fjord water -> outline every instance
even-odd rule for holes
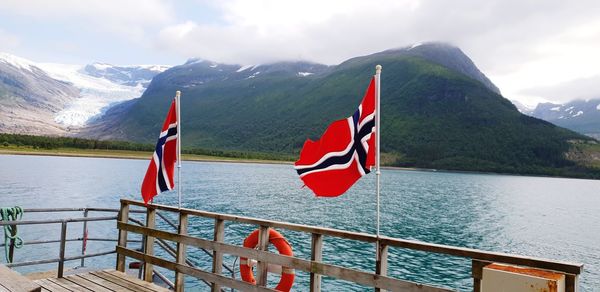
[[[600,291],[600,181],[500,175],[413,171],[385,169],[382,176],[381,209],[381,231],[383,235],[449,245],[585,263],[585,271],[581,278],[581,291]],[[374,174],[366,176],[346,194],[334,199],[315,198],[301,183],[291,165],[195,162],[184,162],[182,171],[184,207],[210,211],[371,233],[375,232]],[[25,208],[52,207],[101,207],[118,208],[120,198],[139,199],[138,191],[149,161],[93,158],[44,157],[0,155],[0,207],[19,205]],[[394,277],[467,291],[471,289],[470,260],[391,248],[389,274]],[[347,240],[336,240],[325,237],[324,262],[347,266],[366,271],[374,271],[374,246]],[[17,250],[15,260],[20,261],[57,257],[58,245],[35,245]],[[26,226],[19,230],[24,240],[59,239],[59,227]],[[310,258],[310,235],[295,232],[283,231],[299,257]],[[225,241],[240,244],[253,226],[227,223]],[[323,282],[324,291],[362,291],[368,288],[324,277]],[[196,219],[190,222],[190,234],[206,238],[212,238],[213,221]],[[114,224],[90,223],[89,229],[90,237],[115,237]],[[157,196],[155,203],[175,205],[178,201],[174,191]],[[114,249],[114,243],[89,242],[88,253]],[[211,264],[202,252],[189,247],[188,254],[208,269]],[[307,291],[308,275],[297,271],[295,291]],[[87,265],[115,266],[114,256],[98,259],[87,259]],[[205,285],[188,277],[188,287],[195,291],[207,290]],[[71,224],[68,237],[81,237],[81,225]],[[78,255],[80,243],[68,243],[67,255]],[[41,219],[50,216],[30,213],[24,219]],[[231,266],[235,259],[227,256],[224,262]],[[74,268],[80,261],[72,261],[67,265]],[[34,268],[18,268],[23,272],[31,272]],[[44,269],[55,268],[53,263]]]

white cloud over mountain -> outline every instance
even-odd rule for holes
[[[223,23],[206,25],[199,21],[189,20],[165,27],[159,32],[157,42],[159,47],[187,56],[192,55],[223,62],[259,63],[287,59],[304,59],[333,64],[353,56],[366,54],[389,48],[403,46],[423,40],[448,41],[462,48],[502,90],[507,96],[530,103],[550,98],[545,96],[523,94],[525,88],[555,84],[599,72],[600,59],[595,56],[600,49],[600,22],[596,20],[600,12],[600,2],[584,0],[576,3],[561,1],[523,1],[511,0],[477,1],[460,0],[456,1],[414,0],[390,1],[279,1],[273,0],[253,1],[231,0],[212,3],[221,11]]]
[[[379,1],[343,0],[320,1],[316,0],[202,0],[181,2],[168,0],[80,1],[70,0],[45,1],[39,0],[25,1],[5,0],[2,6],[3,11],[26,18],[44,19],[47,23],[60,22],[70,18],[92,34],[103,31],[102,45],[114,55],[125,54],[137,58],[133,63],[176,63],[190,57],[199,57],[220,62],[250,64],[263,63],[281,60],[299,59],[334,64],[351,57],[425,41],[446,41],[460,47],[501,89],[506,96],[529,104],[551,98],[525,89],[544,87],[600,74],[600,58],[596,57],[600,47],[600,2],[595,0],[582,0],[575,2],[556,0],[491,0],[483,1],[461,0],[449,1],[427,0],[383,0]],[[112,36],[126,41],[117,48],[106,45]],[[6,27],[4,33],[21,38],[19,34]],[[139,60],[139,56],[147,56],[148,60]],[[113,62],[128,62],[122,58]],[[78,54],[86,54],[83,47]]]
[[[81,26],[77,29],[89,29],[91,34],[97,31],[109,32],[121,36],[131,38],[135,40],[142,40],[150,30],[167,24],[174,20],[175,15],[170,2],[159,0],[121,0],[117,1],[105,0],[88,0],[84,1],[72,0],[55,0],[51,1],[37,0],[2,0],[2,9],[20,17],[70,23],[75,22]]]
[[[18,37],[14,35],[8,33],[0,29],[0,51],[7,51],[13,49],[19,45],[20,41]]]

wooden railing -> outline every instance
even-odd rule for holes
[[[267,271],[267,264],[279,265],[310,273],[310,291],[320,291],[322,275],[379,289],[395,291],[451,291],[447,289],[387,277],[388,248],[393,247],[463,257],[472,259],[472,274],[474,281],[474,290],[478,292],[481,270],[486,262],[492,262],[509,264],[556,271],[566,274],[567,292],[576,292],[577,278],[583,268],[582,264],[558,261],[477,250],[401,239],[383,236],[379,237],[370,234],[327,228],[223,214],[151,204],[145,206],[142,202],[122,199],[117,227],[119,231],[119,239],[117,249],[117,270],[124,271],[126,256],[144,262],[144,280],[152,281],[152,270],[155,265],[175,272],[175,291],[183,291],[185,274],[212,283],[212,291],[220,291],[222,286],[245,291],[274,291],[266,287]],[[379,249],[375,274],[322,262],[323,237],[333,237],[371,243]],[[269,228],[277,228],[311,234],[311,260],[275,254],[267,251]],[[256,286],[234,278],[221,275],[221,266],[223,262],[223,254],[258,260]],[[223,243],[225,221],[256,225],[259,230],[259,250]],[[186,245],[213,251],[212,272],[207,272],[186,264]],[[189,216],[196,216],[215,220],[213,241],[187,235],[188,220]],[[179,217],[179,227],[177,233],[155,229],[156,210],[176,213]],[[155,255],[153,249],[155,238],[177,243],[175,261],[166,260]],[[146,226],[137,226],[129,223],[130,206],[146,208]],[[145,250],[141,252],[127,247],[127,238],[128,232],[140,234],[145,238]]]
[[[103,237],[89,237],[85,235],[89,222],[108,222],[112,221],[116,223],[120,209],[100,208],[25,208],[24,214],[29,215],[36,213],[43,214],[44,218],[55,217],[51,219],[44,219],[8,221],[0,221],[0,227],[8,225],[15,226],[38,225],[48,226],[60,224],[60,234],[49,233],[46,238],[38,240],[23,240],[23,246],[44,245],[44,249],[51,250],[47,245],[57,245],[57,257],[18,261],[4,264],[11,268],[27,266],[34,266],[54,263],[58,263],[56,271],[58,278],[62,278],[65,271],[65,262],[80,260],[80,266],[84,267],[86,258],[106,256],[116,253],[115,248],[97,252],[86,252],[86,242],[118,242],[113,233],[100,235]],[[161,252],[175,256],[177,251],[160,238],[156,243]],[[7,244],[0,242],[0,248],[9,248],[10,258],[16,252],[14,239]],[[166,286],[173,287],[175,286],[166,276],[155,270],[153,272]],[[81,224],[83,228],[79,237],[73,237],[71,228],[67,228],[73,224]],[[75,255],[72,244],[70,250],[67,249],[67,243],[81,241],[79,255]],[[177,230],[178,226],[165,216],[158,214],[161,219],[169,226]],[[131,217],[128,221],[143,227],[145,223],[135,218]],[[193,260],[186,260],[186,264],[192,267],[198,266]],[[129,239],[128,242],[138,244],[143,241],[137,239]],[[224,265],[222,266],[228,273],[234,273],[230,267]],[[147,214],[145,210],[134,210],[131,212]],[[203,251],[210,256],[213,254],[205,250]],[[109,268],[109,266],[97,267],[92,268]],[[78,213],[83,215],[75,215],[71,213]],[[101,216],[105,213],[111,216]],[[210,282],[204,282],[210,286]]]
[[[15,226],[34,225],[48,225],[61,224],[60,238],[56,239],[49,238],[42,240],[24,241],[23,246],[31,245],[59,243],[58,257],[9,263],[6,264],[7,267],[16,267],[37,265],[53,263],[58,263],[57,270],[57,274],[59,278],[63,276],[64,270],[64,265],[66,261],[80,260],[83,267],[85,258],[97,257],[116,253],[114,250],[109,250],[92,253],[86,253],[83,245],[84,240],[91,241],[116,241],[115,239],[105,238],[84,238],[88,222],[113,221],[118,218],[114,215],[120,210],[116,209],[96,208],[37,208],[33,209],[24,209],[24,213],[54,213],[77,212],[83,212],[83,217],[75,217],[55,219],[31,220],[9,221],[0,221],[0,226],[11,225]],[[83,223],[83,231],[80,238],[68,238],[67,229],[69,223]],[[82,241],[81,254],[76,256],[66,256],[66,242]],[[112,216],[102,216],[88,217],[89,212],[112,213]],[[14,244],[11,244],[10,249],[14,253]],[[4,247],[5,243],[1,243],[0,247]]]

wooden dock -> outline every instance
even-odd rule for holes
[[[58,258],[46,258],[0,265],[0,292],[13,291],[172,291],[185,291],[184,275],[206,285],[213,292],[221,291],[225,287],[245,291],[276,291],[267,286],[268,265],[274,265],[310,275],[310,283],[306,291],[321,292],[321,280],[323,276],[355,283],[380,291],[447,292],[451,289],[418,283],[388,276],[388,249],[405,249],[470,259],[474,292],[480,292],[484,275],[484,268],[494,263],[537,269],[564,275],[564,292],[577,292],[579,276],[583,270],[583,263],[574,263],[423,242],[315,226],[268,220],[153,204],[145,205],[143,202],[121,199],[121,209],[88,208],[26,209],[27,212],[83,212],[83,217],[77,218],[13,221],[0,221],[0,226],[12,225],[61,224],[60,239],[47,239],[24,242],[30,244],[60,243]],[[324,238],[335,238],[368,243],[375,251],[375,271],[363,271],[351,266],[334,265],[324,261],[323,248]],[[310,259],[283,255],[267,251],[270,228],[307,234],[311,238],[310,249]],[[118,239],[87,238],[98,241],[116,241],[116,249],[86,254],[84,241],[88,222],[116,221],[118,233]],[[258,230],[258,249],[250,248],[225,242],[225,223],[234,224],[255,225]],[[117,253],[116,270],[101,270],[69,275],[65,271],[65,261],[80,261],[83,268],[85,258],[102,256]],[[257,262],[256,273],[257,284],[246,282],[235,276],[234,270],[223,263],[223,255],[252,259]],[[39,280],[31,280],[7,268],[44,264],[57,263],[56,277],[47,275]],[[203,238],[188,234],[188,217],[213,220],[213,239]],[[188,257],[187,247],[200,251],[212,257],[212,270],[206,270]],[[126,258],[138,261],[140,279],[125,274]],[[67,237],[67,224],[83,224],[82,238]],[[82,241],[81,255],[66,251],[66,242]],[[118,216],[88,216],[89,211],[118,213]],[[173,276],[167,277],[153,267],[161,267],[172,272]],[[153,284],[155,277],[159,278],[170,290]],[[158,226],[156,220],[163,220],[166,226]],[[155,254],[155,248],[163,248]]]
[[[71,275],[60,278],[52,278],[37,280],[33,281],[42,287],[41,291],[62,292],[78,291],[87,292],[91,291],[104,292],[112,292],[116,291],[121,292],[131,291],[152,292],[166,292],[170,290],[156,285],[130,276],[124,273],[113,270],[98,271]]]

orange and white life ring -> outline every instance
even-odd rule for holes
[[[269,228],[269,242],[274,245],[281,255],[293,256],[293,252],[291,246],[281,234],[272,228]],[[295,275],[294,269],[282,267],[281,279],[275,290],[286,292],[290,290],[293,284]],[[243,281],[254,284],[256,284],[256,282],[250,263],[247,258],[240,257],[240,273]],[[251,233],[244,241],[243,246],[247,248],[255,248],[258,244],[258,238],[259,230],[257,229]]]

